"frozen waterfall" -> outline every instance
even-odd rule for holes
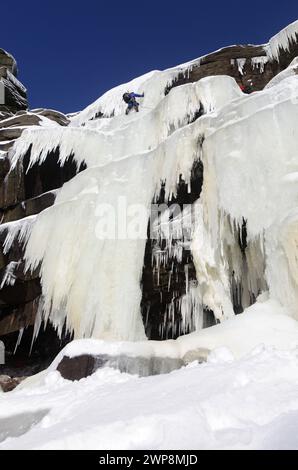
[[[181,175],[190,188],[190,177],[194,162],[200,159],[204,167],[204,179],[201,197],[190,209],[192,216],[189,245],[193,256],[197,277],[197,286],[187,286],[185,296],[180,303],[183,321],[189,322],[190,310],[195,328],[200,328],[203,307],[211,309],[219,322],[233,315],[233,296],[239,295],[246,307],[262,292],[269,289],[270,295],[297,316],[298,246],[297,178],[298,170],[297,142],[298,106],[298,78],[294,74],[260,92],[244,96],[233,78],[225,76],[204,78],[198,82],[175,87],[165,96],[165,89],[181,71],[181,67],[163,72],[153,72],[112,90],[73,118],[70,127],[28,128],[15,143],[11,156],[12,164],[17,166],[30,148],[30,165],[42,163],[52,150],[59,148],[61,166],[72,156],[79,167],[83,161],[88,167],[59,190],[54,206],[45,210],[32,220],[25,234],[27,241],[25,257],[28,269],[41,268],[42,296],[38,321],[49,320],[61,334],[64,325],[78,337],[91,337],[121,340],[137,340],[146,339],[140,311],[141,291],[140,285],[151,205],[164,183],[166,202],[171,202]],[[145,98],[138,113],[125,116],[121,93],[133,87],[136,92],[145,91]],[[237,237],[245,219],[247,234],[247,255],[244,261]],[[172,239],[159,233],[165,240],[166,250],[172,250]],[[165,224],[171,224],[171,235],[176,229],[169,219]],[[203,115],[196,119],[199,110]],[[21,231],[16,228],[15,237]]]

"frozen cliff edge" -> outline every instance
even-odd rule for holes
[[[78,165],[84,160],[88,168],[76,176],[59,191],[54,205],[38,216],[28,240],[26,255],[28,266],[34,270],[40,263],[44,303],[42,316],[50,319],[61,333],[64,323],[78,337],[89,336],[131,340],[141,339],[143,334],[140,312],[140,281],[148,220],[145,215],[139,239],[97,239],[100,222],[98,210],[105,204],[109,204],[117,212],[119,198],[123,197],[129,206],[137,200],[148,212],[162,179],[165,183],[165,191],[168,201],[175,193],[180,174],[189,183],[191,169],[196,159],[201,159],[204,166],[204,180],[201,198],[193,207],[200,215],[198,224],[193,227],[193,240],[192,245],[198,277],[197,295],[199,300],[195,315],[200,316],[202,305],[207,305],[220,321],[233,314],[230,289],[231,271],[237,277],[241,255],[234,240],[233,225],[239,226],[245,218],[247,225],[247,244],[251,243],[249,282],[256,283],[256,296],[260,291],[261,283],[268,284],[271,295],[284,305],[295,315],[297,303],[296,293],[295,236],[297,188],[295,184],[297,135],[298,109],[297,105],[298,81],[296,76],[288,77],[275,86],[248,96],[242,94],[234,80],[225,76],[207,78],[195,83],[174,88],[152,111],[145,109],[137,115],[100,119],[97,126],[38,129],[26,130],[13,148],[13,161],[17,162],[31,145],[31,162],[44,159],[49,151],[59,147],[61,164],[72,154]],[[160,84],[154,77],[153,83],[148,82],[145,89],[160,96]],[[203,107],[204,115],[192,122],[195,112]],[[116,257],[118,261],[111,266],[111,260]],[[228,251],[234,254],[229,262]],[[88,224],[84,216],[88,212]]]
[[[164,265],[181,261],[187,248],[195,266],[196,282],[189,279],[185,264],[185,291],[173,295],[160,329],[170,326],[173,337],[204,327],[204,310],[210,311],[217,322],[234,316],[235,305],[242,309],[254,303],[259,294],[269,289],[270,295],[288,309],[289,314],[296,316],[296,295],[295,234],[296,166],[295,159],[297,112],[297,80],[295,62],[274,78],[266,88],[247,95],[243,94],[233,78],[220,74],[187,83],[188,77],[195,77],[213,56],[227,57],[225,49],[166,71],[154,71],[109,91],[82,112],[64,117],[61,125],[44,118],[40,125],[24,129],[9,153],[12,171],[19,171],[25,158],[27,172],[57,158],[62,168],[72,161],[81,171],[55,193],[55,204],[35,216],[32,224],[21,227],[22,222],[9,227],[5,246],[9,247],[20,236],[20,242],[26,241],[25,261],[28,269],[41,274],[42,298],[35,326],[36,335],[42,322],[50,321],[61,335],[64,326],[78,338],[90,336],[118,340],[138,340],[146,338],[140,310],[142,299],[141,281],[151,204],[162,199],[166,204],[177,200],[181,179],[192,194],[192,170],[198,161],[203,167],[202,187],[188,208],[175,219],[170,214],[166,222],[161,215],[155,220],[154,229],[158,241],[152,250],[152,264],[159,283]],[[232,46],[236,58],[227,62],[237,80],[245,78],[248,64],[260,77],[268,73],[268,66],[284,60],[283,55],[293,49],[298,21],[271,40],[267,46],[248,46],[246,60],[241,58],[242,46]],[[109,223],[111,213],[123,219],[123,207],[119,201],[135,211],[141,210],[138,237],[132,237],[129,231],[116,236],[102,236],[103,227]],[[139,114],[125,116],[121,93],[132,88],[137,92],[146,92]],[[191,236],[186,240],[181,225],[183,219]],[[180,319],[177,329],[173,322],[178,309]],[[176,274],[169,272],[168,291]],[[280,284],[279,272],[286,281]],[[266,79],[274,74],[272,69]]]

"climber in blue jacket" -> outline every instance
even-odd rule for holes
[[[139,112],[139,104],[136,100],[137,97],[144,97],[144,92],[142,95],[134,93],[135,92],[127,92],[123,94],[123,99],[128,105],[126,111],[126,115],[134,108],[136,112]]]

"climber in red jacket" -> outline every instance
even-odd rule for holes
[[[253,91],[253,81],[250,79],[249,79],[246,84],[241,83],[239,86],[242,92],[248,94],[252,93]]]

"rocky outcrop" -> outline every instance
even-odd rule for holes
[[[20,110],[24,110],[28,108],[27,95],[26,89],[23,85],[17,78],[17,65],[15,60],[12,56],[2,49],[0,49],[0,112],[8,113],[11,112],[15,113]]]
[[[233,77],[239,85],[246,87],[252,82],[254,84],[250,91],[255,91],[262,90],[273,77],[289,66],[292,61],[298,54],[298,41],[290,41],[288,50],[281,50],[278,60],[270,60],[267,54],[267,46],[242,45],[226,47],[215,52],[205,56],[198,61],[194,61],[194,64],[187,75],[181,74],[171,87],[168,88],[168,92],[174,86],[197,81],[205,77],[213,75],[227,75]]]
[[[0,49],[0,66],[3,67],[4,67],[16,76],[17,76],[17,65],[16,61],[13,56],[4,50],[2,49]]]
[[[181,74],[172,86],[178,86],[183,84],[197,81],[207,76],[218,75],[227,75],[233,77],[239,85],[247,85],[251,79],[254,86],[254,90],[261,90],[281,69],[280,65],[276,62],[269,62],[266,52],[263,46],[245,46],[235,46],[227,47],[205,56],[195,63],[187,75]]]
[[[43,165],[35,165],[27,172],[28,159],[24,159],[24,165],[19,166],[9,173],[9,164],[5,158],[0,161],[0,168],[2,168],[2,181],[0,197],[1,204],[0,213],[2,224],[0,228],[0,239],[1,243],[0,258],[0,336],[17,331],[21,328],[33,325],[37,310],[37,301],[41,291],[38,273],[24,273],[23,252],[23,245],[16,240],[9,247],[8,251],[4,251],[3,244],[10,228],[12,223],[17,223],[21,227],[30,218],[53,204],[56,196],[56,190],[75,175],[77,171],[76,165],[71,161],[66,165],[62,167],[58,164],[58,154],[54,153]]]
[[[36,109],[31,111],[36,117],[36,115],[43,116],[62,126],[67,126],[70,122],[69,118],[65,115],[64,114],[54,110],[40,108],[42,109]]]
[[[25,273],[24,269],[22,244],[16,241],[12,243],[8,251],[4,252],[3,245],[11,223],[16,222],[22,226],[29,217],[39,213],[54,203],[56,195],[56,190],[75,175],[77,171],[76,165],[71,161],[62,167],[58,164],[59,152],[53,152],[42,166],[35,165],[28,170],[29,154],[25,157],[23,162],[11,169],[8,153],[12,148],[14,143],[26,128],[45,125],[67,126],[70,121],[64,114],[54,110],[38,109],[27,111],[28,106],[26,90],[16,77],[17,73],[16,61],[11,55],[0,49],[0,219],[1,223],[0,233],[0,336],[4,339],[9,338],[9,354],[14,348],[15,340],[11,342],[11,335],[16,334],[21,330],[32,327],[35,321],[41,288],[38,273]]]

